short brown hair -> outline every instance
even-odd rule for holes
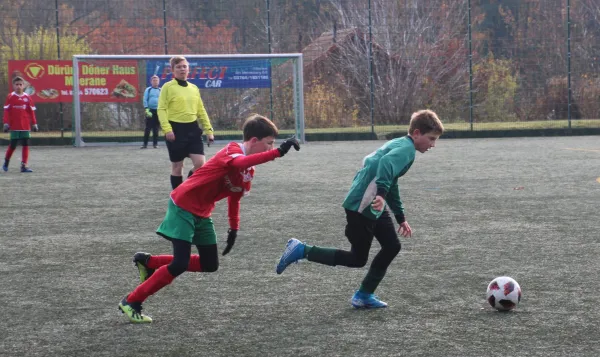
[[[12,82],[13,84],[19,81],[25,82],[24,81],[24,79],[23,78],[19,76],[15,76],[12,80]]]
[[[278,129],[276,125],[270,120],[262,115],[256,114],[251,114],[245,121],[242,128],[243,132],[243,140],[248,141],[255,137],[259,139],[259,140],[270,136],[276,137],[278,134]]]
[[[425,135],[426,134],[442,135],[444,131],[443,125],[441,121],[438,117],[436,113],[430,110],[420,110],[412,114],[408,130],[408,134],[413,134],[415,130],[419,130],[421,134]]]
[[[170,60],[170,64],[171,68],[173,68],[178,64],[181,62],[185,61],[187,62],[186,58],[182,56],[173,56]]]

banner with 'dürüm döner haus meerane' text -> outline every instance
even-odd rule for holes
[[[102,60],[91,63],[79,63],[79,85],[81,102],[135,102],[139,101],[138,84],[138,66],[136,61],[117,61]],[[12,77],[21,76],[25,81],[25,92],[30,95],[35,103],[54,102],[72,102],[73,97],[73,73],[72,62],[67,60],[9,60],[9,83],[12,83]]]

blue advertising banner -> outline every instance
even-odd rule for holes
[[[225,60],[221,59],[215,60],[195,60],[192,58],[188,58],[190,69],[188,80],[196,85],[201,89],[220,88],[269,88],[271,85],[271,70],[270,61],[263,59]],[[158,75],[160,79],[160,85],[172,79],[172,74],[170,65],[168,60],[148,60],[146,73],[147,79],[146,83],[150,84],[150,78],[154,75]]]

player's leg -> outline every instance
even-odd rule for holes
[[[401,250],[401,244],[396,232],[393,222],[387,211],[384,211],[382,215],[377,221],[375,228],[375,237],[381,245],[381,249],[375,257],[358,291],[355,295],[361,296],[366,299],[367,303],[360,307],[386,307],[387,303],[380,301],[374,293],[379,284],[385,276],[387,269],[393,260]]]
[[[5,158],[4,163],[2,167],[5,172],[8,171],[8,168],[10,160],[13,154],[16,149],[19,139],[16,139],[12,138],[12,133],[14,132],[11,132],[11,137],[10,141],[9,145],[5,154]]]
[[[198,263],[195,271],[208,273],[217,271],[219,267],[218,249],[216,244],[209,245],[196,245],[198,252]],[[190,262],[190,267],[192,267],[192,262]]]
[[[191,129],[189,134],[188,149],[189,156],[193,163],[193,167],[188,174],[188,177],[192,175],[194,171],[203,166],[206,160],[205,156],[203,140],[202,135],[202,130],[198,127],[196,127]]]
[[[167,147],[171,164],[171,170],[170,181],[173,189],[177,188],[183,181],[183,161],[186,156],[186,154],[184,150],[178,142],[177,136],[174,142],[167,141]]]
[[[148,144],[149,136],[152,126],[152,118],[145,117],[145,126],[143,140],[143,144],[141,147],[141,149],[146,149]]]
[[[196,219],[193,214],[178,207],[170,200],[165,218],[157,230],[157,233],[171,241],[173,248],[173,258],[169,264],[160,267],[146,280],[142,283],[132,292],[123,299],[119,305],[119,309],[126,314],[130,321],[138,323],[151,322],[151,318],[144,316],[141,312],[141,305],[148,297],[154,294],[164,287],[168,285],[180,274],[187,270],[189,264],[191,252],[191,244],[194,234],[194,230]]]
[[[29,151],[29,147],[30,133],[28,132],[23,132],[23,136],[21,139],[22,151],[21,172],[28,173],[33,171],[28,167]]]
[[[294,238],[290,239],[276,269],[277,274],[281,274],[287,266],[301,259],[305,258],[309,261],[331,266],[339,265],[349,267],[357,268],[365,266],[368,259],[368,254],[373,240],[375,221],[370,220],[361,214],[357,212],[346,210],[347,225],[345,231],[346,236],[351,244],[351,250],[347,251],[335,248],[328,248],[308,245]]]
[[[172,239],[173,253],[173,259],[169,265],[165,265],[156,270],[149,278],[137,287],[120,302],[119,309],[128,317],[131,322],[138,323],[145,323],[153,321],[150,317],[142,314],[142,303],[149,297],[168,285],[178,276],[182,274],[186,270],[189,263],[191,251],[191,243],[180,239]]]
[[[194,272],[213,272],[217,270],[219,265],[216,238],[216,233],[214,229],[214,225],[211,218],[196,218],[193,242],[198,250],[198,255],[191,255],[187,271]],[[134,255],[133,260],[139,271],[140,283],[142,283],[152,275],[154,271],[164,265],[170,264],[173,259],[173,255],[152,255],[148,253],[139,252]]]
[[[205,161],[206,161],[205,156],[206,155],[190,154],[190,160],[191,158],[193,164],[193,168],[188,172],[188,177],[189,177],[199,168],[204,165]]]
[[[141,252],[134,253],[133,259],[134,265],[138,268],[140,283],[142,283],[150,277],[160,266],[169,265],[173,261],[174,255],[153,255],[149,253]],[[199,268],[199,256],[195,254],[190,256],[190,260],[187,271],[194,272],[200,271]]]
[[[173,189],[177,188],[183,181],[183,172],[184,160],[188,155],[188,138],[185,124],[170,122],[175,136],[175,141],[167,141],[167,147],[171,164],[171,175],[170,180]]]
[[[212,218],[208,217],[209,218],[197,218],[193,243],[197,247],[199,259],[198,261],[194,271],[203,272],[214,272],[218,270],[219,265],[217,245],[217,237]]]
[[[153,143],[153,147],[157,149],[158,142],[159,122],[158,117],[156,109],[151,109],[152,115],[152,125]]]

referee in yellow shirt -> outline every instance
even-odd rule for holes
[[[214,139],[214,131],[212,127],[197,86],[187,81],[189,70],[189,64],[185,57],[175,56],[170,59],[170,63],[173,74],[173,79],[163,85],[159,98],[157,110],[160,124],[165,136],[170,160],[172,164],[171,183],[173,190],[183,182],[183,161],[187,156],[191,159],[194,166],[193,170],[200,168],[205,162],[204,147],[202,137],[203,130],[199,127],[199,122],[205,131],[210,144]]]

